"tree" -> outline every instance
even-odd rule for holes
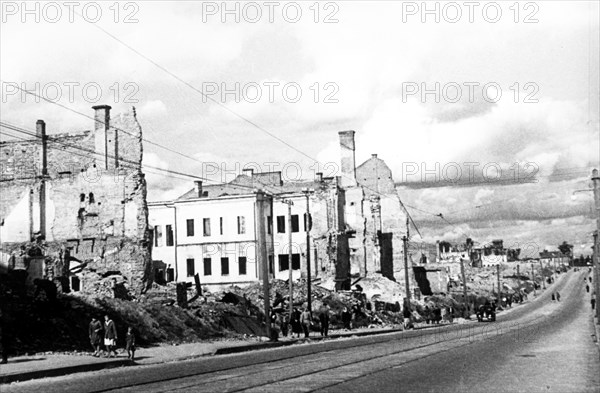
[[[572,256],[573,245],[569,244],[565,241],[564,240],[562,244],[558,246],[558,248],[562,254],[570,257],[571,256]]]

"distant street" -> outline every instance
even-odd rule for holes
[[[549,291],[534,302],[499,315],[497,323],[474,323],[352,339],[340,340],[241,354],[198,359],[190,361],[142,367],[134,367],[75,375],[67,377],[34,381],[11,385],[7,392],[35,391],[40,392],[93,392],[110,390],[140,392],[228,392],[245,391],[268,392],[309,391],[356,392],[412,391],[416,392],[465,391],[508,392],[600,392],[600,354],[592,339],[594,333],[588,297],[582,284],[584,273],[571,271],[552,288],[561,292],[561,302],[551,302]]]

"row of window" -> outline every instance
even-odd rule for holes
[[[237,234],[246,234],[245,216],[237,216]],[[193,237],[195,234],[195,223],[194,219],[186,219],[186,232],[188,237]],[[211,218],[203,218],[203,236],[207,237],[211,235]],[[224,230],[224,221],[223,217],[219,217],[219,234],[223,236]]]
[[[286,233],[286,226],[287,216],[276,216],[277,233]],[[154,227],[154,246],[158,247],[162,246],[162,228],[159,224]],[[202,218],[203,237],[209,237],[212,235],[211,224],[211,218]],[[166,239],[166,246],[174,246],[174,235],[172,225],[165,225]],[[186,219],[186,234],[189,238],[195,236],[195,219]],[[245,216],[237,216],[237,234],[246,234]],[[300,231],[299,224],[299,215],[291,215],[291,232],[296,233]],[[219,235],[224,235],[224,217],[219,217]],[[272,228],[273,224],[270,215],[267,218],[267,233],[272,235]],[[309,221],[304,213],[303,230],[307,231],[307,226],[311,226],[310,218]]]
[[[186,258],[186,267],[187,277],[193,277],[196,273],[195,258]],[[226,276],[230,274],[229,257],[220,257],[221,276]],[[279,272],[284,271],[289,269],[289,255],[278,255]],[[238,275],[247,275],[247,257],[238,257]],[[203,258],[203,276],[212,276],[212,258]],[[292,270],[300,270],[300,254],[292,254]],[[268,265],[272,265],[272,256],[270,256],[270,264]],[[270,271],[272,274],[272,266],[270,266]]]
[[[277,233],[286,233],[286,227],[287,217],[282,215],[276,217]],[[299,215],[291,215],[291,232],[296,233],[300,231],[299,226]],[[267,231],[270,235],[272,231],[272,221],[269,215],[267,218]],[[305,212],[303,223],[303,231],[306,232],[307,228],[307,216]]]
[[[247,257],[238,257],[238,275],[247,275]],[[203,276],[212,276],[212,258],[203,258]],[[195,259],[191,258],[186,259],[187,277],[192,277],[196,274],[195,263]],[[224,276],[229,275],[230,270],[229,267],[229,257],[221,257],[221,275]]]

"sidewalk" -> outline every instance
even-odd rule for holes
[[[26,380],[60,376],[80,372],[85,372],[118,367],[137,365],[146,365],[187,360],[204,356],[229,354],[271,348],[324,340],[317,332],[312,332],[309,339],[285,337],[276,342],[272,342],[263,337],[255,338],[254,342],[247,340],[234,340],[172,345],[167,344],[145,348],[137,348],[135,362],[128,360],[126,351],[121,348],[117,358],[96,358],[85,352],[67,355],[63,354],[42,354],[34,356],[24,356],[9,358],[8,363],[0,365],[0,380],[2,384]],[[350,331],[332,331],[327,339],[335,339],[397,332],[403,330],[399,328],[364,328]]]

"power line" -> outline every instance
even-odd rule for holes
[[[97,24],[92,25],[101,31],[145,60],[196,92],[200,94],[205,98],[208,99],[229,112],[240,119],[273,138],[316,163],[319,163],[319,161],[300,150],[253,121],[239,114],[224,104],[207,95],[188,82],[172,72],[152,59],[118,38]],[[420,232],[416,224],[408,211],[405,207],[399,196],[396,194],[399,202],[402,207],[420,236],[422,237]],[[380,193],[376,190],[369,189],[379,195],[385,197],[390,197]],[[370,189],[368,187],[362,186],[365,188]]]

